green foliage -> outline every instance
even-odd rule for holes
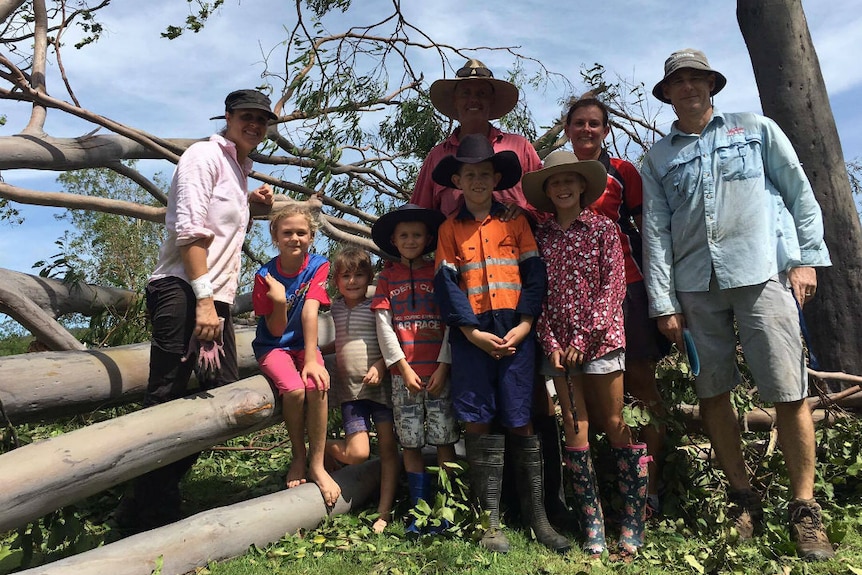
[[[208,19],[216,13],[218,9],[224,2],[224,0],[215,0],[211,3],[198,0],[187,0],[190,12],[182,26],[169,25],[161,35],[161,37],[171,40],[175,39],[181,35],[187,30],[196,33],[203,29]]]
[[[73,229],[64,236],[61,246],[67,269],[80,271],[85,282],[138,291],[142,289],[150,272],[154,268],[163,233],[163,226],[157,223],[144,221],[129,217],[88,210],[69,210],[56,219],[70,223]],[[152,206],[161,205],[135,183],[114,171],[107,169],[89,169],[62,173],[57,179],[64,191],[94,197],[126,201]],[[162,189],[167,187],[160,175],[156,175],[153,182]],[[129,168],[135,168],[136,162],[128,162]]]

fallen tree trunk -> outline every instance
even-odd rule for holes
[[[0,399],[11,422],[18,423],[86,412],[107,405],[121,404],[139,400],[146,389],[149,367],[149,342],[111,348],[68,352],[45,352],[16,355],[0,358]],[[251,349],[254,333],[253,329],[236,329],[239,366],[242,374],[251,375],[259,370]]]
[[[226,386],[142,410],[18,448],[0,456],[0,532],[14,529],[48,513],[225,440],[269,426],[281,420],[272,389],[265,377],[255,376]]]
[[[0,286],[25,296],[43,310],[56,318],[69,313],[80,313],[89,317],[106,309],[125,311],[138,297],[133,291],[98,286],[79,282],[68,284],[56,279],[41,277],[0,268]],[[0,304],[0,312],[5,313],[18,321],[12,310]]]
[[[776,415],[774,408],[758,408],[739,416],[740,426],[743,431],[754,431],[759,432],[770,431],[775,427]],[[685,416],[687,430],[691,432],[703,432],[703,423],[698,405],[680,404],[677,409]],[[818,408],[812,410],[812,417],[815,423],[822,423],[829,425],[843,416],[832,410]],[[837,404],[851,402],[862,404],[862,394],[857,393],[844,399]],[[814,405],[819,402],[819,398],[808,398],[809,405]]]
[[[10,421],[14,424],[82,413],[107,405],[116,405],[140,400],[146,388],[149,366],[149,342],[111,348],[69,352],[44,352],[0,357],[0,400]],[[260,373],[250,345],[254,338],[254,329],[237,328],[236,332],[239,367],[241,378]],[[334,327],[329,314],[321,314],[319,324],[319,341],[323,345],[334,340]],[[196,388],[194,380],[190,385],[192,390]]]
[[[180,575],[205,566],[211,561],[227,559],[245,553],[251,545],[262,546],[276,542],[287,533],[294,533],[301,529],[312,529],[327,517],[327,510],[316,484],[306,484],[298,487],[228,506],[204,512],[176,523],[144,533],[50,564],[24,571],[20,575],[149,575],[157,571],[164,575]],[[358,465],[348,466],[332,475],[342,488],[342,495],[330,513],[343,514],[362,507],[378,490],[380,470],[379,459]],[[160,572],[157,565],[158,557],[163,560]]]

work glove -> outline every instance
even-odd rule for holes
[[[183,362],[188,361],[193,355],[197,355],[197,360],[194,370],[199,382],[213,381],[218,374],[221,368],[221,358],[225,356],[223,340],[224,318],[220,318],[219,322],[220,324],[219,336],[213,340],[200,340],[193,334],[190,339],[187,352],[182,359]]]

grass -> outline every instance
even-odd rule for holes
[[[606,557],[593,561],[576,548],[561,557],[531,540],[522,530],[507,529],[513,550],[507,555],[496,555],[480,548],[465,535],[405,539],[402,525],[397,520],[383,536],[372,533],[373,503],[360,513],[336,517],[313,531],[289,535],[266,548],[253,548],[242,556],[198,569],[200,575],[315,574],[339,575],[471,573],[520,574],[529,573],[560,574],[758,573],[763,575],[822,574],[862,575],[862,441],[862,421],[857,416],[844,419],[831,427],[818,427],[817,497],[823,504],[832,541],[839,544],[836,560],[812,565],[796,558],[786,530],[786,502],[789,488],[780,451],[763,450],[767,433],[745,433],[745,454],[756,488],[766,496],[765,531],[751,542],[738,542],[724,515],[724,479],[698,446],[706,440],[688,432],[679,416],[670,419],[669,453],[663,474],[665,518],[650,523],[640,556],[631,564],[613,563]],[[183,485],[185,515],[282,490],[290,456],[289,444],[282,425],[229,441],[203,453]],[[101,545],[112,534],[105,522],[124,488],[120,486],[51,514],[16,532],[0,533],[0,575],[49,562]],[[40,425],[21,425],[16,429],[19,440],[26,444],[130,409],[122,408]],[[684,380],[663,382],[669,405],[691,401],[690,388]],[[626,412],[630,423],[649,425],[649,415],[634,407]],[[401,518],[408,512],[406,485],[401,486],[395,513]],[[602,463],[607,460],[599,442],[595,451],[600,480],[608,481]],[[749,400],[743,392],[737,405],[744,409]],[[3,449],[10,449],[6,435]]]

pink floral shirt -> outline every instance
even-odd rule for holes
[[[626,293],[626,283],[623,253],[615,225],[608,217],[584,210],[577,219],[564,231],[553,217],[538,226],[535,237],[547,267],[549,288],[537,326],[537,331],[544,353],[549,356],[555,351],[573,347],[584,353],[586,361],[596,359],[625,346],[625,340],[622,304]]]

